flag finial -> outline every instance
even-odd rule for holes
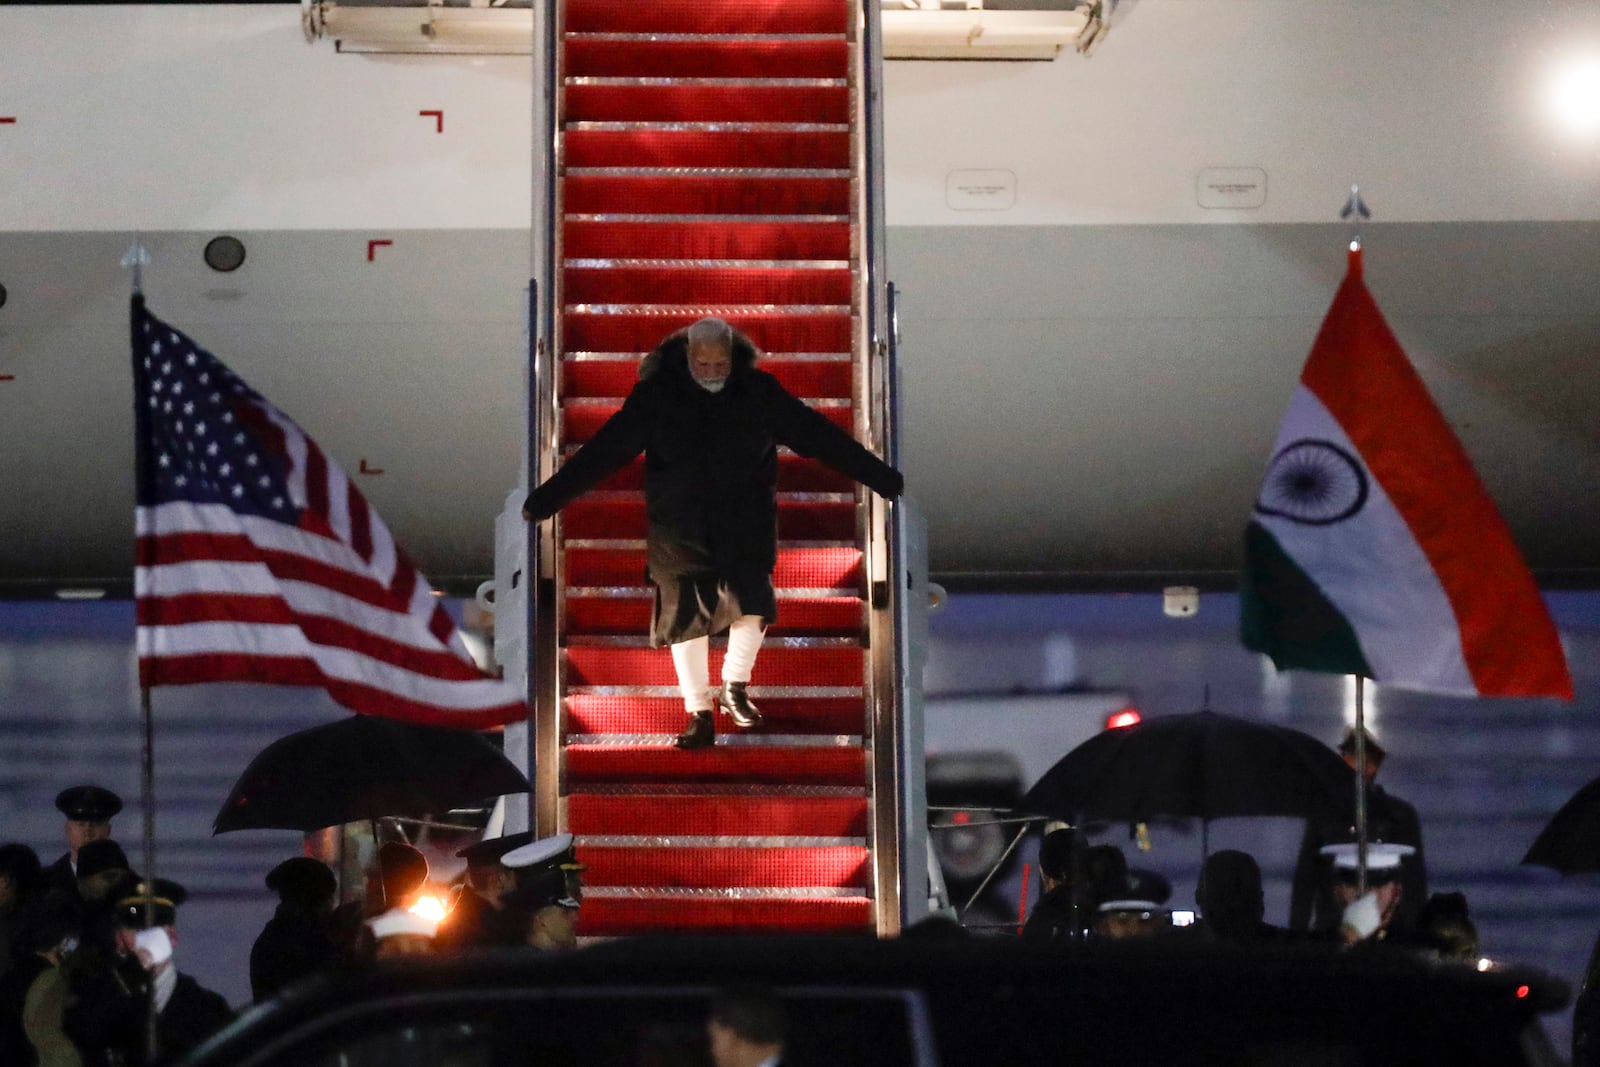
[[[1351,184],[1350,193],[1345,205],[1340,212],[1340,218],[1349,221],[1351,225],[1351,251],[1359,251],[1361,247],[1361,236],[1360,232],[1361,222],[1371,218],[1371,213],[1361,196],[1358,184]]]
[[[142,267],[150,263],[151,258],[140,237],[136,233],[133,243],[120,261],[122,268],[132,268],[132,293],[137,296],[142,294]]]

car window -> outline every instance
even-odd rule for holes
[[[494,989],[470,995],[409,996],[348,1011],[303,1025],[298,1032],[277,1038],[250,1067],[600,1067],[711,1067],[705,1024],[709,991],[531,991],[524,995]],[[883,991],[790,989],[779,991],[789,1022],[784,1061],[833,1067],[918,1067],[909,995]]]

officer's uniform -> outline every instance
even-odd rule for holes
[[[515,916],[521,935],[518,942],[525,942],[528,928],[535,916],[545,908],[556,907],[575,912],[581,907],[581,871],[585,869],[576,859],[572,834],[561,834],[535,841],[505,854],[500,861],[514,872],[517,886],[501,898],[508,915]]]
[[[535,842],[534,833],[519,832],[477,842],[458,851],[455,855],[468,861],[469,884],[463,886],[452,910],[439,927],[434,943],[446,951],[460,951],[480,947],[521,944],[523,939],[520,921],[508,922],[504,910],[484,898],[470,885],[470,875],[473,868],[502,866],[501,860],[506,854]]]
[[[109,790],[93,785],[80,785],[63,790],[56,796],[55,805],[68,820],[86,822],[109,822],[124,807],[121,798]],[[69,899],[77,894],[77,874],[70,849],[42,871],[46,893],[61,893]]]

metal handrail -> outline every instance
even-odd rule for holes
[[[907,767],[901,737],[904,610],[900,577],[905,571],[900,531],[903,518],[896,502],[871,499],[868,510],[868,568],[871,616],[869,624],[872,708],[873,839],[878,933],[885,936],[897,934],[903,922],[906,882],[901,845],[905,837]],[[858,47],[862,213],[861,244],[866,354],[866,402],[869,442],[888,463],[899,466],[897,361],[891,287],[887,284],[885,257],[884,168],[881,9],[880,0],[860,0]]]
[[[543,296],[537,308],[538,340],[531,349],[529,467],[530,487],[554,472],[557,448],[560,331],[559,245],[561,228],[559,187],[560,155],[561,30],[565,15],[565,3],[554,2],[536,6],[536,33],[542,18],[544,66],[543,100],[534,109],[535,173],[543,157],[543,181],[534,189],[534,211],[537,271],[542,280],[536,291]],[[555,549],[558,518],[530,527],[528,553],[529,586],[526,592],[529,609],[527,640],[530,713],[533,719],[529,747],[533,787],[530,797],[529,825],[542,837],[559,831],[560,725],[559,599],[556,595],[559,563]]]

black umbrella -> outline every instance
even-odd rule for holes
[[[1066,754],[1024,795],[1022,809],[1075,822],[1098,819],[1144,823],[1160,816],[1190,816],[1205,820],[1233,816],[1348,817],[1354,804],[1355,773],[1332,749],[1305,733],[1284,727],[1203,711],[1197,713],[1157,718],[1100,733]]]
[[[214,822],[214,833],[245,829],[274,828],[310,831],[337,824],[400,815],[423,815],[530,789],[526,777],[480,734],[439,727],[419,726],[372,716],[357,716],[292,734],[275,741],[255,757],[238,780]]]
[[[1545,866],[1566,874],[1600,871],[1600,778],[1583,787],[1562,806],[1540,833],[1521,862],[1526,865]]]

